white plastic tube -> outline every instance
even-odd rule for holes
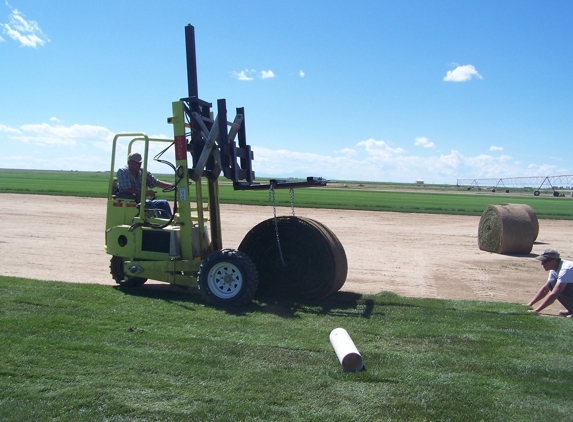
[[[333,348],[344,371],[359,371],[364,367],[363,360],[360,354],[346,330],[342,328],[335,328],[330,334],[330,341]]]

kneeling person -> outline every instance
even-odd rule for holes
[[[560,315],[567,315],[573,318],[573,262],[561,259],[558,251],[549,248],[535,258],[540,261],[545,271],[549,271],[548,279],[545,285],[540,289],[536,295],[527,305],[531,306],[543,299],[542,303],[530,312],[539,312],[547,307],[557,300],[567,309],[560,312]]]

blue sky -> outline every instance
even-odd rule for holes
[[[109,171],[111,139],[117,132],[144,132],[153,137],[172,137],[172,127],[166,123],[173,102],[187,95],[184,28],[190,22],[196,29],[199,98],[211,102],[226,97],[230,117],[236,107],[245,107],[247,139],[255,154],[254,169],[258,177],[319,176],[329,179],[398,182],[454,183],[463,178],[499,178],[573,174],[573,79],[570,74],[573,62],[573,1],[481,1],[357,0],[353,2],[300,0],[282,1],[134,1],[0,0],[0,119],[0,168]],[[158,164],[149,168],[157,172],[170,172],[169,168]]]

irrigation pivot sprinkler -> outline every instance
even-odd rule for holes
[[[268,190],[273,193],[277,189],[324,186],[327,182],[321,178],[311,177],[299,182],[272,179],[267,183],[257,183],[252,166],[254,157],[246,138],[244,108],[237,108],[232,122],[227,119],[226,99],[218,99],[214,111],[212,103],[199,99],[194,26],[186,25],[185,31],[188,90],[187,96],[172,103],[172,115],[167,120],[173,127],[174,139],[151,138],[141,132],[117,134],[113,139],[106,215],[105,250],[111,256],[110,271],[113,279],[122,286],[130,287],[141,286],[149,279],[180,286],[199,287],[202,296],[208,303],[218,306],[241,306],[249,302],[255,294],[304,299],[317,299],[339,291],[346,279],[347,261],[344,249],[335,234],[323,224],[311,219],[292,216],[277,216],[260,223],[249,231],[237,249],[223,248],[219,201],[219,179],[221,175],[231,181],[235,190]],[[121,143],[127,143],[124,158],[136,149],[143,154],[142,171],[146,175],[150,154],[150,146],[167,145],[153,160],[169,165],[173,172],[173,185],[163,190],[173,195],[173,215],[169,218],[161,217],[146,204],[147,180],[142,176],[141,196],[119,194],[114,176],[117,163],[124,164],[118,157]],[[173,147],[175,163],[161,159],[162,154]]]

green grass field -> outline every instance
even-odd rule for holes
[[[429,213],[472,215],[481,215],[489,204],[514,203],[523,203],[532,206],[539,218],[564,219],[573,219],[573,197],[553,197],[548,191],[534,197],[531,189],[514,189],[510,194],[470,191],[465,188],[447,185],[428,185],[376,183],[338,182],[323,188],[303,188],[295,190],[295,206],[300,207]],[[33,171],[0,170],[0,192],[98,197],[106,197],[108,188],[109,173],[83,172]],[[220,185],[220,202],[253,205],[270,205],[269,191],[235,191],[229,183],[222,181]],[[282,206],[290,206],[290,198],[288,190],[276,190],[276,204]],[[172,194],[161,193],[159,197],[172,200]],[[168,175],[161,176],[163,180],[170,180]]]
[[[205,306],[198,294],[144,288],[126,292],[111,286],[60,283],[0,277],[0,421],[58,420],[63,421],[391,421],[511,421],[570,420],[573,413],[571,390],[573,383],[572,320],[527,314],[518,304],[405,298],[389,293],[371,296],[343,293],[317,302],[256,302],[240,310],[227,311]],[[344,373],[329,342],[329,333],[336,327],[346,328],[366,362],[364,372]]]
[[[390,293],[375,295],[340,293],[323,300],[312,302],[256,301],[242,309],[224,310],[206,306],[199,295],[182,290],[146,287],[127,291],[111,286],[73,284],[0,277],[0,421],[52,420],[79,421],[494,421],[570,420],[573,413],[571,390],[573,383],[573,320],[532,315],[521,304],[407,298]],[[338,183],[321,189],[296,189],[295,206],[480,215],[490,203],[528,203],[540,218],[572,219],[571,199],[550,197],[546,192],[537,198],[525,191],[508,194],[472,192],[454,187],[347,183],[346,189]],[[0,192],[106,197],[108,177],[106,173],[14,171],[0,170]],[[329,342],[329,333],[340,326],[348,331],[365,360],[365,371],[344,373]],[[266,191],[235,192],[230,185],[221,183],[220,202],[270,205]],[[276,192],[278,205],[291,206],[288,191]]]

